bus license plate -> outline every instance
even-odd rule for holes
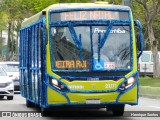
[[[100,104],[100,100],[98,99],[87,99],[86,102],[86,104]]]

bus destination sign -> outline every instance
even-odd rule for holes
[[[54,21],[67,21],[69,20],[74,21],[89,20],[119,20],[120,18],[120,12],[114,11],[105,11],[100,10],[96,11],[73,11],[69,12],[53,13],[51,15],[51,20]]]

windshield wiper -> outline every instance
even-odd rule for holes
[[[103,38],[101,38],[101,33],[98,33],[98,61],[100,61],[100,52],[101,48],[105,45],[104,44],[106,41],[110,33],[111,28],[112,30],[113,22],[110,22],[109,26],[107,28],[106,26],[106,31]]]
[[[83,60],[82,53],[82,45],[81,38],[81,34],[79,34],[79,39],[77,36],[74,28],[71,22],[68,22],[69,30],[73,39],[74,43],[75,41],[76,46],[80,52],[80,56],[81,62]]]

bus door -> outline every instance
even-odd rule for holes
[[[42,73],[43,69],[42,60],[44,56],[43,52],[43,42],[41,41],[44,41],[45,37],[43,36],[45,32],[45,28],[44,26],[45,24],[43,20],[41,20],[41,21],[34,25],[30,27],[30,34],[28,44],[28,57],[27,75],[28,81],[26,95],[27,93],[27,99],[28,99],[33,102],[38,104],[40,103],[41,95],[42,79],[44,78]]]

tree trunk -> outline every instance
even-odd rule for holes
[[[12,31],[11,36],[11,58],[13,56],[14,50],[14,22],[12,22],[11,29],[11,33]]]
[[[2,56],[2,45],[3,41],[2,34],[2,29],[0,32],[0,56]]]
[[[17,34],[16,35],[16,54],[18,55],[19,52],[18,45],[19,47],[18,43],[19,45],[18,39],[19,41],[19,31],[21,27],[21,22],[17,21],[17,25],[16,30]],[[19,56],[17,56],[17,57],[18,57]]]
[[[11,46],[11,25],[12,25],[10,21],[8,24],[8,38],[7,45],[6,56],[6,60],[9,61],[10,60],[10,56]]]
[[[160,78],[160,71],[159,73],[160,67],[159,59],[158,50],[158,44],[156,40],[155,39],[155,38],[152,25],[153,24],[149,23],[147,24],[148,28],[148,36],[150,41],[153,57],[153,77],[156,78]]]

